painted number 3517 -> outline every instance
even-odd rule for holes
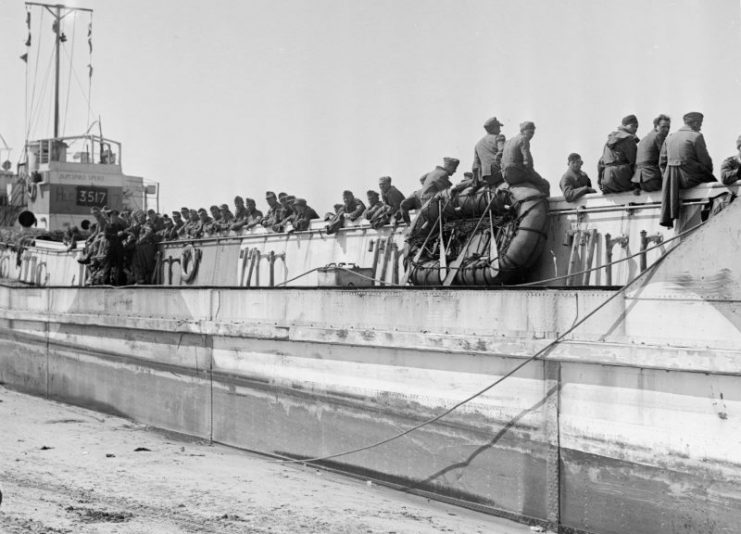
[[[87,190],[80,189],[78,192],[78,196],[77,203],[83,205],[105,205],[107,193],[104,191],[99,191]]]

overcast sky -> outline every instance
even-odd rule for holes
[[[364,196],[386,174],[407,194],[418,186],[418,178],[449,155],[461,159],[458,178],[471,166],[474,143],[483,135],[482,122],[493,114],[506,124],[502,132],[511,138],[523,120],[534,120],[538,128],[531,144],[537,170],[556,187],[571,151],[582,153],[586,171],[594,180],[603,142],[624,115],[635,113],[640,120],[639,137],[648,131],[656,114],[669,113],[678,129],[683,113],[694,109],[705,113],[704,133],[716,166],[735,150],[735,140],[741,132],[741,6],[739,0],[263,0],[252,1],[130,0],[76,0],[75,5],[93,8],[94,72],[91,117],[101,116],[105,135],[123,142],[124,172],[161,182],[163,209],[230,202],[235,194],[254,197],[262,207],[266,189],[297,194],[323,213],[338,200],[346,187]],[[0,0],[0,66],[3,72],[0,132],[13,149],[12,162],[19,160],[25,132],[26,69],[19,57],[26,49],[25,5],[19,0]],[[78,134],[86,128],[87,112],[81,98],[87,83],[87,15],[65,20],[67,57],[75,60],[76,77],[63,76],[63,92],[70,86],[71,102],[66,108],[65,135]],[[32,54],[27,67],[45,72],[50,52],[51,22],[47,15],[38,30],[39,19],[33,19],[34,47],[40,34],[48,47],[37,64]],[[36,123],[32,137],[51,136],[49,113]]]

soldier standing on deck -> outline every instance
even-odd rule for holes
[[[654,129],[641,139],[637,146],[636,167],[632,182],[642,190],[648,192],[657,191],[661,191],[662,180],[661,171],[659,167],[659,161],[661,149],[670,129],[671,119],[667,116],[662,114],[653,120]],[[635,193],[638,194],[638,188]]]
[[[507,139],[500,133],[502,125],[495,116],[485,122],[483,126],[487,133],[484,137],[479,140],[475,146],[474,155],[474,160],[472,168],[473,176],[475,182],[486,181],[491,187],[495,187],[502,183],[503,179],[501,169],[501,161],[504,145]]]
[[[603,154],[598,163],[598,186],[604,194],[632,191],[635,187],[632,181],[635,169],[638,139],[635,134],[638,128],[638,121],[635,115],[628,115],[622,119],[621,124],[617,129],[609,134],[603,150]]]
[[[672,228],[674,219],[678,218],[680,206],[679,190],[694,187],[700,183],[717,181],[712,173],[713,169],[712,160],[708,152],[701,130],[704,116],[698,112],[686,113],[683,118],[685,125],[674,133],[668,136],[661,150],[659,164],[663,174],[662,197],[662,205],[660,219],[660,225]]]

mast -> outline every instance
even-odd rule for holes
[[[61,12],[62,6],[58,4],[55,8],[55,12],[51,12],[55,15],[55,22],[53,26],[55,33],[55,86],[54,109],[54,137],[56,140],[59,136],[59,92],[60,70],[60,56],[61,34]]]
[[[61,43],[66,42],[66,37],[61,30],[61,23],[64,18],[71,13],[76,11],[92,13],[92,9],[85,8],[69,7],[59,4],[53,5],[34,2],[26,2],[26,6],[39,6],[45,8],[54,18],[53,28],[55,35],[55,80],[54,103],[54,138],[59,138],[59,96],[60,74],[60,51]]]

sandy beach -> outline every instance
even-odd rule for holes
[[[0,486],[4,494],[0,510],[0,532],[9,534],[156,533],[444,533],[520,534],[532,531],[527,526],[403,493],[379,485],[306,466],[279,463],[263,456],[164,433],[125,419],[30,396],[0,387]]]

